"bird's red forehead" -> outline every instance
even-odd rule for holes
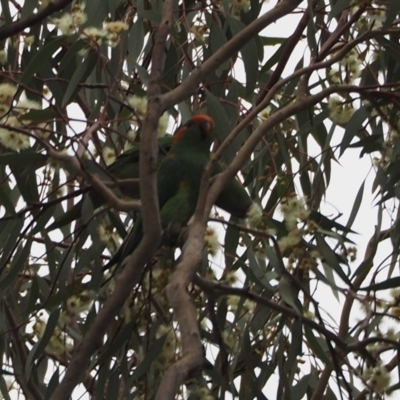
[[[203,123],[208,124],[210,132],[214,127],[214,121],[209,115],[205,114],[199,114],[194,116],[193,116],[190,121],[193,123],[191,124],[197,124]]]
[[[189,120],[181,127],[179,129],[175,134],[174,142],[176,143],[180,141],[187,128],[194,125],[202,125],[202,129],[209,133],[213,130],[215,124],[214,121],[209,115],[205,114],[199,114],[194,116]]]

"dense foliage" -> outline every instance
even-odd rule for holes
[[[398,366],[400,301],[398,264],[400,233],[399,211],[400,99],[400,2],[387,0],[285,0],[265,2],[258,0],[189,1],[141,1],[1,0],[0,53],[0,340],[1,364],[0,388],[3,398],[50,399],[86,398],[109,399],[230,399],[346,399],[384,398],[400,389]],[[155,189],[155,160],[159,151],[156,140],[170,134],[196,113],[208,113],[215,121],[214,159],[227,168],[208,182],[213,163],[206,168],[198,208],[177,249],[156,247],[160,238]],[[231,216],[212,205],[223,188],[236,174],[254,203],[246,219]],[[102,271],[130,230],[140,209],[144,216],[144,240],[123,268]],[[366,158],[370,166],[359,183],[356,197],[350,197],[344,183]],[[375,230],[369,239],[353,226],[361,218]],[[341,173],[344,185],[340,193],[329,191],[329,184]],[[339,172],[338,164],[350,153],[355,158]],[[372,185],[364,180],[373,173]]]

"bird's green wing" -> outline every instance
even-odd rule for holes
[[[186,184],[182,183],[174,196],[168,199],[161,209],[160,213],[161,223],[163,231],[163,244],[171,247],[176,246],[177,240],[182,230],[194,213],[196,204],[196,201],[191,194],[189,188]]]
[[[112,256],[110,260],[107,264],[103,266],[103,271],[107,270],[117,263],[120,265],[123,264],[124,260],[134,251],[139,244],[142,238],[143,234],[143,228],[142,219],[139,214],[138,217],[133,227],[129,233],[126,237],[121,245],[118,249]]]
[[[185,171],[185,166],[180,157],[179,157],[172,152],[170,152],[165,157],[159,168],[157,177],[158,195],[159,206],[161,210],[165,203],[177,193],[183,180]]]
[[[160,211],[161,226],[163,231],[162,244],[169,246],[175,246],[182,229],[186,224],[194,212],[188,189],[185,185],[181,185],[175,195],[168,199]],[[143,225],[141,215],[139,215],[131,231],[112,258],[103,268],[104,271],[116,264],[123,265],[128,256],[137,248],[143,236]]]
[[[214,124],[211,118],[206,115],[197,115],[176,131],[170,151],[164,158],[159,167],[157,176],[158,198],[163,235],[163,243],[170,242],[176,245],[176,239],[181,229],[189,220],[195,210],[203,170],[210,158],[210,148],[213,138],[211,134]],[[132,230],[117,253],[119,265],[123,264],[125,259],[132,253],[141,241],[143,234],[143,229],[141,216],[139,216]],[[108,263],[105,270],[112,264]]]
[[[90,172],[100,175],[101,179],[106,182],[139,178],[139,162],[140,146],[135,146],[122,154],[104,171],[98,166],[96,171],[90,163]],[[50,231],[69,224],[75,220],[81,218],[83,200],[81,200],[46,229]],[[128,183],[121,183],[116,189],[116,196],[122,195],[128,198],[135,199],[140,198],[139,185],[126,182]],[[170,149],[172,144],[173,136],[167,135],[159,140],[159,144],[158,167],[162,162],[166,154]],[[99,194],[91,189],[86,195],[90,195],[94,210],[106,203],[106,200]]]
[[[169,203],[167,210],[171,210],[171,202],[173,203],[172,199],[176,196],[180,189],[180,180],[182,179],[183,173],[182,165],[178,157],[177,157],[172,154],[168,154],[164,159],[160,166],[157,178],[158,194],[160,211],[160,215],[162,227],[164,229],[163,217],[162,213],[163,207],[166,203]],[[108,269],[113,265],[117,263],[121,264],[136,248],[139,244],[143,236],[143,225],[141,215],[139,215],[131,231],[125,239],[121,246],[113,256],[109,263],[105,264],[104,270]],[[170,212],[167,211],[165,217],[168,225],[171,216]],[[176,209],[179,212],[178,206]],[[183,200],[179,203],[182,204]]]
[[[130,179],[139,177],[139,164],[140,146],[134,146],[117,157],[115,161],[107,168],[107,172],[115,179]],[[170,150],[173,140],[173,136],[167,135],[158,140],[159,151],[158,160],[158,165],[160,165],[166,153]],[[134,197],[129,195],[129,191],[127,196],[133,198],[138,198],[138,188],[136,192]]]
[[[245,218],[247,213],[253,202],[251,198],[245,188],[237,178],[233,178],[221,192],[216,201],[215,205],[225,211],[229,213],[233,216],[239,218]],[[218,163],[213,172],[213,176],[223,171],[223,167],[221,163]]]
[[[240,182],[235,178],[228,184],[220,194],[217,199],[215,205],[232,215],[238,218],[245,218],[249,209],[253,203],[253,202],[246,190]]]

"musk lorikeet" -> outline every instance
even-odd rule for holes
[[[203,171],[210,160],[210,148],[214,138],[212,133],[215,123],[209,115],[199,114],[191,118],[188,122],[178,129],[169,152],[164,158],[158,170],[157,181],[161,224],[163,232],[163,244],[174,245],[182,229],[188,222],[194,213],[198,198]],[[140,214],[132,230],[111,261],[105,268],[106,269],[113,264],[115,260],[122,261],[133,252],[143,237],[143,226]]]
[[[237,218],[245,218],[252,204],[252,200],[243,186],[237,179],[233,179],[222,191],[216,201],[217,206]],[[106,169],[105,173],[98,167],[93,167],[94,173],[101,173],[107,181],[115,181],[117,184],[119,180],[130,179],[137,179],[139,176],[138,160],[139,162],[139,146],[135,146],[122,154]],[[75,220],[80,218],[82,209],[83,199],[46,229],[50,231],[68,224]],[[159,154],[157,163],[159,167],[172,146],[174,139],[173,135],[168,135],[158,140],[159,148]],[[125,197],[137,200],[140,196],[138,184],[125,183],[117,186],[118,191]],[[105,204],[106,200],[99,194],[89,188],[89,196],[95,209]],[[212,172],[212,176],[224,170],[222,163],[218,163]],[[179,133],[181,129],[178,129],[175,135]]]

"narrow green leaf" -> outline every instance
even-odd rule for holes
[[[95,398],[103,399],[107,384],[109,375],[110,375],[109,364],[101,364],[99,368],[97,379],[97,383],[95,387]]]
[[[281,37],[273,37],[259,36],[260,39],[264,47],[265,46],[275,46],[281,44],[282,44],[287,41],[287,38]]]
[[[316,223],[319,227],[326,231],[330,231],[334,229],[337,230],[343,231],[345,233],[357,233],[348,227],[341,224],[332,219],[330,219],[325,216],[319,212],[317,211],[312,211],[309,216],[309,219]]]
[[[29,204],[35,203],[39,201],[39,194],[38,189],[36,171],[32,168],[26,167],[20,166],[16,166],[12,168],[12,172],[17,182],[17,187],[23,198],[26,203]]]
[[[277,255],[274,248],[270,246],[266,245],[265,248],[266,255],[272,267],[280,277],[282,275],[285,273],[285,269],[286,269],[281,258],[277,256]]]
[[[73,66],[76,66],[76,58],[80,59],[80,61],[83,57],[78,55],[78,53],[86,44],[84,40],[77,40],[68,50],[62,59],[59,65],[58,69],[58,73],[61,74],[65,69],[70,68]]]
[[[7,25],[12,23],[12,18],[9,6],[10,6],[10,1],[8,0],[1,0],[2,10],[2,17],[4,14],[5,23],[6,24],[2,26],[7,26]],[[0,34],[1,32],[1,27],[0,29]]]
[[[309,5],[308,9],[308,13],[311,14],[309,20],[306,32],[308,48],[310,52],[312,57],[315,57],[317,53],[318,48],[317,39],[316,39],[318,36],[314,18],[313,11],[313,7]]]
[[[32,240],[27,239],[24,246],[20,246],[18,250],[15,254],[13,258],[11,263],[10,268],[7,274],[0,282],[0,292],[6,288],[12,286],[15,280],[18,276],[23,270],[26,266],[26,262],[31,252]]]
[[[25,151],[20,153],[10,152],[0,154],[0,165],[8,165],[12,167],[20,167],[39,168],[44,166],[48,158],[48,157],[42,154],[32,151]]]
[[[302,307],[297,297],[297,292],[293,287],[288,281],[286,276],[285,276],[280,279],[278,289],[279,287],[279,292],[283,301],[292,307],[297,313],[302,314]]]
[[[26,362],[26,378],[29,378],[33,368],[35,368],[35,360],[41,355],[45,348],[48,344],[54,332],[56,326],[58,322],[60,313],[60,309],[58,308],[53,311],[50,315],[46,323],[46,327],[42,337],[33,347],[28,356]]]
[[[343,271],[337,258],[335,253],[328,245],[320,234],[315,234],[317,242],[317,248],[322,257],[327,265],[334,269],[334,270],[346,284],[352,285],[347,275]]]
[[[56,51],[60,49],[62,45],[65,41],[65,36],[61,36],[56,38],[44,46],[35,56],[26,68],[20,80],[22,86],[28,85],[33,77],[41,67],[45,64],[50,64],[50,60],[52,56]]]
[[[174,44],[170,43],[172,44],[168,47],[167,53],[165,59],[163,71],[162,76],[164,90],[172,90],[176,85],[176,79],[179,73],[180,64],[179,59],[179,54]]]
[[[234,261],[236,257],[236,253],[239,242],[240,234],[238,228],[228,225],[225,235],[224,244],[224,248],[225,264],[228,269],[232,266]],[[235,220],[232,216],[230,221]]]
[[[328,386],[325,393],[324,394],[324,400],[337,400],[338,398],[332,389]],[[354,393],[352,390],[352,394],[353,392],[356,397],[356,395],[357,389]],[[347,381],[345,385],[348,386],[349,383]]]
[[[101,27],[104,20],[104,16],[110,14],[112,15],[108,6],[108,1],[90,1],[85,4],[85,12],[88,18],[87,22],[87,26],[96,27]],[[117,2],[114,3],[117,4]]]
[[[34,378],[39,382],[43,384],[45,380],[48,368],[49,368],[49,364],[50,360],[46,357],[41,357],[37,360],[36,365],[36,367],[34,371]]]
[[[25,1],[23,6],[22,11],[20,14],[20,18],[23,20],[33,14],[35,9],[37,6],[34,1]],[[32,29],[31,27],[31,31],[32,33]]]
[[[0,210],[2,205],[5,208],[7,217],[8,216],[15,216],[16,213],[15,212],[14,204],[13,204],[5,190],[4,190],[2,186],[0,186]]]
[[[218,135],[218,139],[222,141],[229,135],[230,131],[231,122],[228,117],[221,103],[211,92],[207,91],[206,95],[208,112],[215,121],[215,131]]]
[[[302,356],[302,346],[303,340],[302,323],[300,319],[296,319],[289,322],[288,327],[291,333],[290,344],[288,351],[287,359],[287,363],[289,367],[290,375],[290,383],[292,386],[295,373],[296,374],[298,357]]]
[[[335,277],[333,271],[335,270],[329,265],[328,265],[324,262],[322,262],[322,266],[325,274],[326,282],[329,286],[332,292],[332,293],[339,302],[339,294],[335,280]]]
[[[346,228],[351,228],[357,215],[360,208],[360,206],[364,197],[364,190],[365,180],[361,185],[354,201],[354,204],[349,217],[348,221],[346,225]]]
[[[35,222],[36,222],[34,227],[32,230],[32,234],[35,234],[44,229],[44,228],[48,222],[54,215],[54,209],[59,205],[55,204],[51,206],[46,208],[40,213],[35,217]]]
[[[313,374],[308,374],[304,376],[303,376],[297,384],[292,387],[291,392],[291,400],[302,400],[306,393],[309,386],[309,383],[313,376]]]
[[[59,115],[54,109],[50,108],[45,108],[47,109],[39,110],[31,110],[25,114],[19,117],[23,120],[26,120],[38,123],[43,122],[47,122],[59,117]]]
[[[256,37],[245,44],[240,50],[242,57],[246,75],[246,90],[247,94],[253,93],[258,80],[259,67],[258,62],[258,55],[256,41]],[[233,18],[228,18],[229,25],[231,29],[233,34],[236,35],[240,32],[246,27],[240,20]]]
[[[272,67],[274,67],[279,61],[284,51],[286,46],[287,40],[285,40],[282,44],[275,52],[265,63],[262,67],[260,71],[260,75],[266,74],[266,73],[271,71]]]
[[[74,258],[74,253],[71,248],[64,250],[57,270],[50,270],[50,274],[53,282],[57,282],[57,286],[59,290],[59,294],[63,302],[66,302],[68,297],[68,288],[67,284],[68,280],[68,276],[71,270],[72,263]]]
[[[358,132],[364,122],[370,115],[365,106],[362,106],[358,109],[357,109],[346,126],[345,132],[341,143],[339,156],[341,156],[343,153],[349,146],[351,142]]]
[[[104,396],[104,400],[115,400],[115,394],[119,392],[121,387],[119,373],[115,370],[115,366],[114,369],[111,374],[108,375],[107,386],[107,392],[105,398]]]
[[[267,290],[268,293],[273,293],[274,289],[270,283],[271,276],[276,277],[275,271],[271,271],[265,268],[265,264],[264,260],[258,260],[255,256],[253,251],[249,248],[244,257],[239,259],[242,263],[243,266],[247,265],[245,261],[247,255],[248,264],[250,271],[248,269],[241,267],[246,273],[248,279],[262,285],[263,288]]]
[[[360,288],[360,290],[371,291],[377,291],[391,289],[400,287],[400,277],[396,277],[394,278],[390,278],[385,280],[385,281],[370,285],[366,286]]]
[[[50,398],[52,394],[59,384],[60,375],[59,368],[56,368],[48,384],[47,385],[47,389],[46,391],[44,400],[50,400]]]
[[[159,356],[162,350],[164,343],[166,339],[166,334],[160,338],[154,341],[151,346],[147,351],[144,359],[138,366],[135,371],[132,377],[132,380],[136,381],[141,378],[142,375],[147,372],[151,365]]]
[[[96,64],[98,57],[97,53],[91,50],[88,55],[83,62],[75,72],[71,79],[62,101],[62,107],[65,107],[72,99],[79,90],[78,83],[84,82],[87,78],[92,72]]]
[[[153,24],[158,25],[160,24],[162,16],[162,14],[158,12],[152,11],[143,11],[139,13],[139,17],[142,21],[144,20],[148,20],[152,22]]]
[[[311,328],[304,324],[304,330],[306,338],[308,342],[308,345],[315,354],[322,362],[326,367],[332,368],[332,363],[329,357],[327,356],[328,352],[328,348],[326,344],[321,337],[316,337],[313,332]]]
[[[38,280],[38,276],[33,276],[31,284],[28,293],[26,297],[26,303],[24,307],[23,308],[23,314],[26,318],[34,311],[37,306],[36,302],[40,297]]]
[[[330,20],[338,16],[345,8],[349,7],[350,3],[350,0],[337,0],[336,4],[333,6],[329,14],[328,19]]]
[[[47,279],[37,276],[37,280],[39,288],[39,300],[43,303],[48,300],[51,294],[50,291],[51,289],[48,284]],[[40,304],[35,307],[41,308],[40,307],[42,306]],[[57,306],[61,303],[57,303],[56,307]]]
[[[311,204],[310,208],[313,209],[318,208],[321,201],[325,195],[326,193],[326,187],[322,170],[320,168],[316,171],[312,184],[312,193]]]
[[[115,337],[110,338],[107,342],[103,347],[103,349],[98,358],[97,363],[101,364],[114,355],[119,349],[124,348],[132,335],[133,323],[129,323],[124,326],[118,333]]]
[[[300,182],[302,190],[304,194],[307,198],[310,198],[311,196],[311,183],[309,175],[309,172],[305,169],[301,169],[300,172]]]
[[[353,143],[348,146],[350,148],[356,148],[361,147],[362,149],[360,153],[360,159],[365,154],[370,154],[377,151],[383,151],[383,142],[384,144],[383,136],[380,134],[372,134],[358,141]]]
[[[144,40],[144,33],[143,20],[139,18],[133,25],[129,33],[129,55],[128,60],[132,59],[136,64],[136,60],[138,60],[140,55],[142,51],[142,47]]]
[[[388,3],[387,9],[385,11],[386,19],[381,29],[384,31],[390,27],[396,18],[398,18],[398,15],[400,11],[400,1],[393,1]]]
[[[225,33],[216,22],[212,19],[211,23],[209,39],[210,47],[211,52],[214,53],[220,49],[227,41]],[[230,60],[227,60],[219,65],[215,72],[216,76],[220,76],[225,70],[229,68],[229,64]]]
[[[18,218],[19,219],[14,219],[2,222],[2,227],[4,227],[1,232],[0,237],[0,243],[2,243],[2,255],[0,267],[0,270],[4,268],[6,260],[9,258],[11,252],[14,248],[23,227],[23,223],[22,219]]]
[[[11,400],[11,398],[9,395],[9,389],[7,384],[4,378],[4,373],[1,373],[0,376],[0,391],[4,400]]]

